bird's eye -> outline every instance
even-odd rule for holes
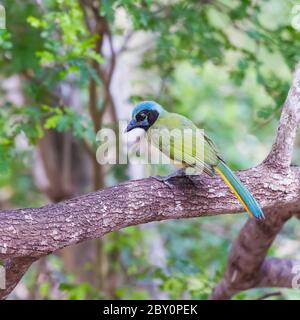
[[[145,120],[146,116],[147,115],[143,112],[139,113],[136,117],[137,122],[138,121],[142,121]]]

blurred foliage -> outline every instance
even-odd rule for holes
[[[101,0],[100,12],[107,20],[116,39],[123,39],[129,29],[135,35],[145,38],[141,46],[145,51],[141,60],[135,56],[138,49],[127,50],[132,60],[139,61],[136,82],[132,83],[131,101],[156,99],[168,109],[186,115],[212,136],[233,168],[245,168],[256,164],[264,159],[272,143],[279,114],[291,81],[291,74],[300,54],[300,33],[291,26],[291,10],[296,1],[264,0],[260,1],[198,0]],[[2,81],[18,75],[21,82],[19,90],[23,93],[24,99],[19,105],[7,97],[7,88],[1,86],[0,99],[0,206],[3,202],[6,207],[39,205],[46,201],[35,186],[31,168],[34,148],[47,129],[72,132],[75,139],[95,144],[95,135],[87,108],[88,82],[93,77],[99,87],[103,85],[96,72],[91,65],[91,60],[105,64],[107,58],[94,51],[97,37],[90,35],[86,26],[84,14],[78,0],[15,1],[3,0],[7,15],[7,30],[0,30],[0,74]],[[225,267],[230,246],[246,217],[224,216],[154,224],[149,228],[132,227],[120,232],[116,242],[111,234],[107,236],[105,251],[112,252],[117,248],[121,253],[121,257],[112,268],[116,273],[122,273],[124,278],[121,286],[115,292],[116,298],[139,299],[158,297],[153,292],[153,286],[158,286],[160,295],[174,299],[186,298],[207,299],[212,287],[220,278]],[[60,296],[71,299],[106,298],[89,283],[76,284],[75,275],[65,274],[55,259],[50,258],[46,267],[57,276],[39,282],[36,266],[26,275],[25,282],[29,292],[37,289],[39,298],[50,299]],[[290,221],[270,251],[270,255],[282,256],[285,247],[288,257],[294,257],[299,247],[295,244],[300,232],[295,221]],[[66,83],[76,87],[81,94],[82,111],[61,103],[60,86]],[[166,266],[156,266],[149,258],[149,240],[158,236],[153,230],[159,233],[167,260]],[[237,294],[236,299],[257,298],[266,291],[261,289]],[[280,299],[300,297],[293,291],[283,290]],[[126,167],[118,169],[116,176],[120,181],[124,179]],[[119,12],[125,13],[126,23],[122,24],[118,19]],[[295,162],[299,162],[299,149],[297,145],[295,152]],[[107,181],[119,182],[112,179],[110,170],[106,177]],[[104,97],[99,96],[99,107]],[[285,245],[288,238],[290,246]],[[139,71],[144,76],[138,77]]]

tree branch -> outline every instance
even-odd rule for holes
[[[109,232],[130,226],[155,221],[216,215],[228,213],[242,212],[244,210],[219,177],[193,177],[197,188],[185,178],[174,178],[174,188],[170,188],[164,184],[151,178],[127,182],[55,204],[50,204],[40,208],[29,208],[0,211],[0,259],[20,257],[39,257],[72,244],[101,236]],[[292,168],[293,179],[290,178],[288,186],[282,176],[274,174],[263,167],[259,167],[244,171],[239,173],[240,178],[253,193],[264,209],[270,211],[282,208],[291,212],[296,211],[300,201],[299,194],[300,168]],[[260,224],[263,232],[268,224],[250,219],[249,224]],[[267,222],[271,219],[268,215]]]
[[[280,121],[275,143],[274,143],[271,151],[267,158],[266,157],[265,163],[270,166],[279,166],[283,168],[283,169],[287,169],[290,165],[292,157],[294,143],[299,125],[300,119],[300,62],[295,69],[293,82],[288,94],[287,98],[282,110]]]
[[[231,298],[236,293],[240,291],[262,286],[263,279],[268,272],[268,267],[266,270],[266,264],[269,265],[265,259],[269,248],[285,222],[290,218],[292,211],[281,208],[276,209],[274,208],[268,210],[268,214],[265,223],[261,224],[250,218],[240,232],[232,247],[228,261],[227,269],[222,279],[213,292],[210,299],[222,300]],[[274,280],[275,277],[273,273],[270,279]],[[291,281],[287,286],[287,287],[291,287]],[[278,285],[270,285],[270,287]],[[265,281],[265,286],[268,286]],[[280,279],[278,278],[278,284]]]
[[[10,258],[5,260],[4,266],[6,273],[6,289],[2,290],[0,288],[0,299],[5,299],[17,285],[23,276],[31,265],[36,259],[34,258],[27,257],[24,257],[20,258]]]
[[[255,288],[270,288],[274,287],[281,288],[292,288],[293,282],[293,278],[295,277],[295,273],[293,271],[293,267],[296,265],[300,265],[300,261],[294,260],[289,260],[273,258],[267,258],[263,263],[260,268],[256,271],[254,275],[248,274],[248,280],[239,282],[241,280],[237,271],[231,275],[230,281],[224,277],[217,287],[214,290],[211,298],[217,300],[222,300],[231,298],[234,294],[240,291]],[[228,286],[228,283],[231,283],[231,286]]]
[[[151,178],[128,182],[79,197],[55,204],[50,204],[40,208],[31,208],[0,211],[0,259],[6,260],[11,259],[29,259],[36,260],[45,255],[69,245],[102,236],[106,233],[130,226],[159,220],[187,218],[244,211],[240,205],[219,177],[194,177],[197,188],[187,180],[183,178],[174,178],[174,189]],[[293,167],[291,177],[284,177],[271,171],[267,168],[262,166],[244,171],[239,174],[241,179],[253,193],[265,210],[273,210],[283,208],[292,212],[299,206],[299,196],[300,168]],[[249,223],[261,224],[261,229],[264,230],[264,224],[251,219]],[[10,287],[10,277],[7,280]],[[24,274],[20,272],[20,277]]]

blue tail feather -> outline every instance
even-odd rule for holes
[[[230,188],[232,190],[248,212],[251,215],[260,220],[265,218],[262,210],[260,206],[253,196],[250,192],[243,184],[230,168],[221,160],[218,165],[215,169]]]

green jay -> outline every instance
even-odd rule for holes
[[[176,113],[167,112],[161,105],[153,101],[145,101],[136,105],[132,113],[132,118],[125,131],[128,132],[136,128],[145,129],[148,141],[175,162],[179,162],[182,169],[178,170],[177,172],[165,177],[154,177],[161,181],[166,182],[172,177],[179,175],[184,175],[187,169],[191,168],[196,171],[203,172],[212,177],[217,172],[234,194],[252,218],[264,219],[264,214],[258,203],[250,192],[243,184],[240,180],[227,165],[220,155],[215,145],[209,137],[203,133],[203,139],[197,141],[194,136],[197,129],[196,125],[192,121],[185,117]],[[176,139],[182,140],[182,135],[175,133],[179,130],[172,130],[177,129],[182,131],[186,129],[192,132],[184,142],[184,148],[180,147],[180,143],[176,145]],[[174,132],[172,140],[164,141],[156,134],[161,130],[166,130]],[[202,148],[204,154],[200,158],[196,151],[197,148]]]

